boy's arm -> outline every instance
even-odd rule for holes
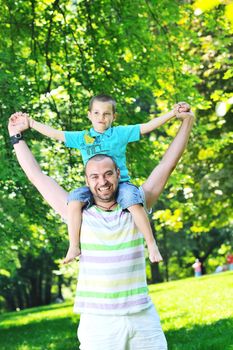
[[[157,117],[150,121],[146,123],[142,124],[140,124],[140,131],[141,135],[148,133],[149,133],[164,124],[171,119],[176,116],[177,113],[188,112],[190,111],[190,105],[185,102],[179,102],[174,106],[173,110],[159,117]]]
[[[38,122],[31,118],[29,118],[29,125],[31,129],[33,129],[46,136],[57,140],[60,141],[65,142],[65,140],[64,131],[57,130],[45,124]]]
[[[143,135],[149,133],[162,125],[172,118],[175,117],[175,111],[173,110],[169,112],[162,116],[154,118],[154,119],[146,123],[140,124],[140,131],[141,135]]]
[[[15,112],[10,118],[11,124],[16,127],[21,128],[19,129],[24,130],[28,128],[34,129],[40,133],[48,137],[64,142],[65,140],[64,132],[62,131],[57,130],[45,124],[38,122],[31,118],[30,118],[28,114],[20,112]]]
[[[146,200],[147,208],[151,208],[157,200],[168,180],[170,175],[175,168],[184,151],[186,147],[193,124],[194,120],[194,116],[192,112],[190,112],[179,115],[178,118],[183,121],[175,138],[170,145],[159,164],[156,166],[148,178],[142,186],[144,191]]]

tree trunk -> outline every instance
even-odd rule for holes
[[[58,289],[58,293],[57,298],[62,299],[60,300],[64,300],[62,293],[62,289],[63,279],[62,275],[58,275],[58,284],[57,282]]]
[[[151,282],[152,284],[159,283],[163,281],[163,279],[160,273],[159,266],[159,264],[155,263],[157,264],[150,264],[151,274]]]
[[[159,264],[157,263],[155,264],[150,264],[151,274],[151,282],[152,284],[162,282],[163,280],[161,274],[160,275]],[[156,239],[156,232],[154,224],[152,220],[150,220],[150,222],[153,234],[155,239]]]

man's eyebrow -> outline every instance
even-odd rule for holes
[[[104,175],[108,173],[111,173],[115,172],[111,169],[107,170],[102,174]],[[94,176],[98,175],[96,176],[100,175],[101,175],[101,174],[97,172],[98,173],[91,173],[86,176],[93,176],[94,174]]]

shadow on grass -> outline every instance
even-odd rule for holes
[[[233,327],[233,318],[228,318],[217,321],[208,325],[196,325],[191,328],[183,328],[176,330],[170,330],[166,332],[166,336],[168,343],[168,349],[171,350],[233,350],[233,335],[232,331]]]
[[[68,318],[68,317],[63,318],[59,317],[54,319],[39,321],[32,322],[26,325],[13,326],[0,330],[0,349],[3,350],[50,350],[77,350],[79,344],[77,338],[77,328],[78,324],[77,317]]]

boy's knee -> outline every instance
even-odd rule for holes
[[[117,197],[117,201],[123,209],[125,209],[135,205],[143,205],[143,200],[142,198],[139,190],[138,187],[130,183],[123,183],[119,185],[118,193]]]
[[[82,208],[87,205],[89,206],[93,204],[93,196],[89,188],[90,187],[84,186],[86,187],[81,187],[76,189],[69,193],[68,198],[68,203],[71,201],[76,201],[80,202],[80,207]]]

